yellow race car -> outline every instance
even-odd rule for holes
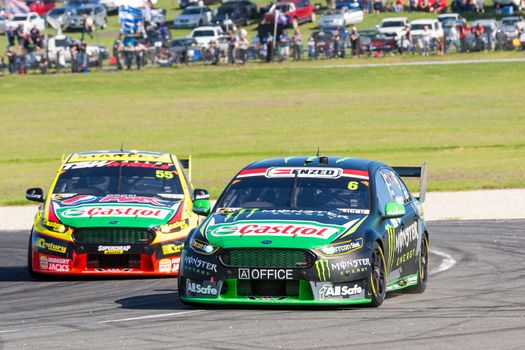
[[[26,198],[32,201],[41,202],[29,239],[28,260],[28,269],[31,276],[38,277],[47,274],[86,275],[178,275],[181,249],[188,232],[198,225],[198,216],[191,211],[195,199],[209,198],[208,191],[200,189],[193,190],[190,180],[192,158],[180,159],[170,154],[140,151],[96,151],[70,154],[64,159],[46,197],[42,188],[27,189]]]

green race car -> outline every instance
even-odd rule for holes
[[[352,158],[299,156],[258,161],[241,170],[232,180],[219,198],[212,211],[209,200],[196,200],[193,206],[194,213],[208,216],[203,223],[188,235],[181,256],[178,291],[182,302],[189,304],[280,304],[287,305],[362,304],[381,305],[387,292],[407,288],[420,293],[425,290],[428,276],[429,238],[421,207],[425,193],[425,167],[391,167],[381,162]],[[422,177],[419,197],[412,196],[400,176]]]

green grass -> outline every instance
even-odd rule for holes
[[[525,78],[525,63],[501,63],[437,66],[410,66],[367,68],[316,68],[314,63],[290,65],[252,65],[248,67],[204,66],[182,69],[153,69],[143,72],[102,73],[85,75],[7,76],[0,80],[0,204],[22,203],[26,187],[48,187],[64,153],[98,149],[118,149],[123,141],[125,148],[164,151],[181,155],[192,154],[194,162],[193,181],[195,186],[209,188],[215,197],[240,168],[253,161],[269,157],[314,154],[319,146],[323,154],[372,158],[399,165],[416,165],[426,161],[429,166],[429,190],[446,190],[525,187],[525,112],[523,108],[523,82]]]

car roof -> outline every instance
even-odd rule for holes
[[[315,156],[290,156],[292,157],[274,158],[257,161],[245,167],[244,169],[266,168],[275,167],[301,167],[305,166],[306,162],[310,161],[306,166],[324,166],[319,163],[321,157]],[[368,170],[369,167],[373,165],[386,165],[386,164],[372,160],[347,157],[327,156],[328,160],[327,167],[333,167],[356,170]]]
[[[172,163],[172,156],[175,160],[176,157],[166,153],[132,150],[103,150],[101,151],[90,151],[73,153],[67,157],[67,162],[89,161],[100,160],[117,160],[140,161],[159,162]]]
[[[381,21],[383,22],[392,21],[408,21],[407,17],[390,17],[389,18],[385,18]]]
[[[437,19],[417,19],[412,21],[411,20],[410,24],[422,24],[433,23],[437,22]]]

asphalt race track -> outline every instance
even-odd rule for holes
[[[301,349],[316,348],[333,349],[525,349],[525,221],[454,221],[430,223],[431,263],[432,276],[425,294],[392,294],[380,308],[318,309],[310,310],[215,308],[206,310],[194,309],[182,305],[176,296],[176,279],[79,280],[32,281],[26,273],[27,232],[0,232],[0,349],[41,348],[144,348],[264,349],[268,348]]]

